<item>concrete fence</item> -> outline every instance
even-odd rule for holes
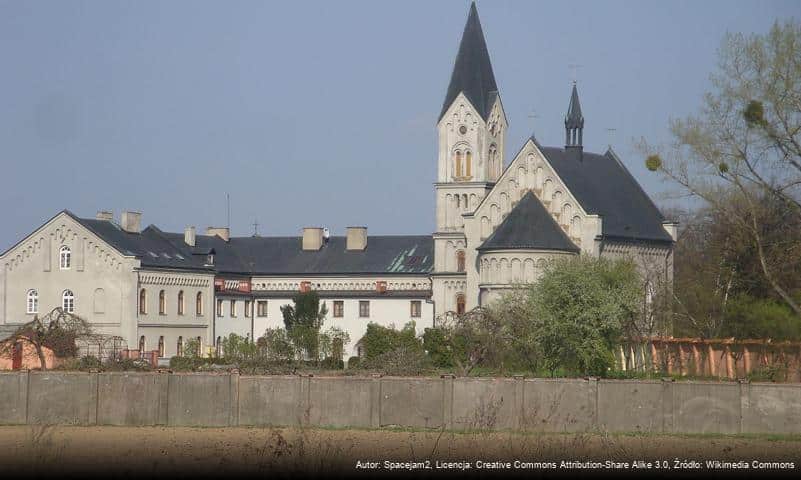
[[[281,426],[306,425],[375,428],[391,426],[455,429],[506,429],[551,432],[607,431],[612,432],[694,433],[746,433],[801,434],[801,384],[739,383],[558,379],[444,378],[249,376],[221,374],[31,372],[0,373],[0,424],[34,424],[216,426]]]

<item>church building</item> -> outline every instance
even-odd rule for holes
[[[476,8],[472,3],[436,127],[438,136],[437,176],[434,182],[436,230],[433,235],[371,236],[364,226],[350,227],[339,237],[320,227],[305,227],[297,237],[232,237],[228,229],[210,227],[201,235],[190,225],[181,233],[164,232],[154,225],[141,229],[141,213],[124,211],[118,219],[105,210],[88,219],[63,210],[0,255],[0,336],[57,306],[87,319],[98,332],[122,337],[130,349],[157,351],[161,359],[181,354],[186,340],[197,339],[209,353],[230,333],[258,339],[266,328],[284,326],[280,310],[299,291],[317,290],[329,313],[324,327],[337,326],[349,332],[351,340],[345,356],[360,354],[358,343],[369,322],[400,327],[413,320],[419,333],[449,311],[459,313],[487,304],[515,286],[536,281],[549,260],[566,256],[629,257],[637,261],[647,296],[672,282],[672,257],[677,225],[667,221],[611,148],[600,154],[583,150],[584,119],[575,83],[568,97],[564,146],[546,147],[531,135],[506,163],[508,124]]]

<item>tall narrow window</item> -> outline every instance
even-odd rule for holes
[[[197,336],[196,339],[196,345],[197,351],[194,353],[198,356],[202,356],[202,340],[201,336]]]
[[[340,318],[344,316],[344,301],[339,300],[339,301],[335,300],[333,303],[333,316],[336,318]]]
[[[421,301],[417,300],[412,300],[410,304],[410,316],[414,318],[421,317]]]
[[[469,150],[465,155],[465,176],[467,177],[471,177],[471,172],[472,154]]]
[[[247,300],[245,302],[244,310],[244,314],[246,318],[250,318],[251,314],[251,301]]]
[[[462,176],[462,156],[461,151],[456,151],[455,154],[455,161],[454,159],[455,167],[455,174],[454,176],[458,178]]]
[[[139,350],[140,356],[144,354],[146,347],[146,341],[145,336],[141,336],[139,340]]]
[[[163,357],[165,356],[164,337],[160,335],[158,343],[158,352],[159,357]]]
[[[219,299],[218,299],[216,303],[216,314],[219,318],[223,316],[223,300]]]
[[[60,269],[65,270],[70,269],[71,261],[71,251],[69,247],[65,245],[60,248]]]
[[[458,272],[464,272],[465,270],[465,253],[462,249],[456,252],[457,273]]]
[[[183,349],[184,345],[183,344],[183,340],[182,336],[179,336],[177,342],[177,356],[183,356]]]
[[[65,290],[62,295],[62,307],[63,311],[70,313],[74,313],[74,300],[75,298],[73,292],[70,290]]]
[[[460,315],[465,313],[465,298],[463,294],[458,294],[456,298],[456,313]]]
[[[32,289],[27,292],[27,314],[34,314],[38,313],[38,293],[36,289]]]
[[[161,315],[165,315],[166,313],[166,299],[165,292],[164,290],[160,290],[159,295],[159,314]]]
[[[258,317],[267,317],[267,310],[268,302],[265,300],[259,300],[257,303],[257,313]]]
[[[221,336],[218,336],[216,340],[215,349],[216,356],[219,357],[222,355],[222,340]]]
[[[184,301],[184,292],[182,289],[178,294],[178,306],[177,311],[178,315],[184,315],[185,306]]]
[[[230,317],[236,317],[236,302],[235,300],[231,300],[230,303]]]
[[[139,296],[139,313],[143,315],[147,313],[146,300],[146,291],[143,287],[140,291]]]
[[[368,301],[359,301],[359,317],[364,318],[369,318],[370,316],[370,302]]]
[[[196,296],[196,316],[202,316],[203,314],[203,303],[202,292],[198,292]]]

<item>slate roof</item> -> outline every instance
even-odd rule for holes
[[[609,238],[652,241],[671,243],[673,238],[663,228],[664,217],[635,179],[611,149],[602,155],[571,148],[539,147],[560,178],[564,181],[570,191],[588,213],[602,215],[602,236]]]
[[[536,249],[569,251],[578,253],[580,249],[572,242],[550,214],[532,192],[528,191],[502,222],[477,250]]]
[[[471,3],[469,14],[462,36],[452,74],[439,120],[441,120],[447,110],[461,91],[486,121],[498,91],[488,51],[476,8],[475,3]]]
[[[228,274],[299,275],[374,274],[426,274],[433,270],[433,238],[429,235],[381,236],[369,236],[365,251],[346,251],[346,237],[334,236],[318,251],[302,251],[302,237],[233,237],[227,242],[217,236],[197,235],[194,248],[185,244],[183,233],[164,232],[152,225],[137,233],[126,232],[112,221],[80,218],[67,211],[72,217],[122,253],[138,257],[143,267],[156,268],[177,268],[201,270]],[[205,266],[208,252],[214,252],[214,267]]]

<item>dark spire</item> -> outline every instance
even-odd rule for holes
[[[490,102],[495,96],[490,93],[497,92],[497,88],[488,51],[474,1],[471,5],[467,21],[464,30],[445,99],[439,119],[443,116],[460,92],[463,92],[482,117],[486,120],[491,107]]]
[[[576,83],[574,82],[570,101],[567,113],[565,119],[566,138],[565,147],[582,147],[582,143],[584,120],[581,110]]]

